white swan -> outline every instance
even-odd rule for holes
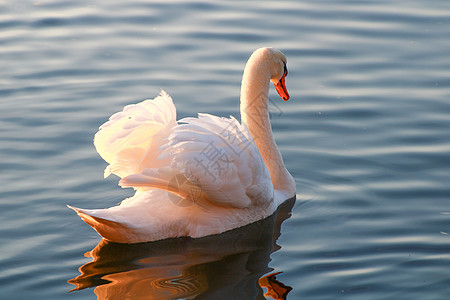
[[[196,238],[221,233],[265,218],[274,213],[279,204],[295,196],[295,181],[286,169],[273,137],[269,117],[268,103],[269,81],[273,82],[280,96],[285,100],[290,99],[285,86],[286,58],[282,52],[273,48],[260,48],[251,55],[244,70],[241,91],[241,125],[234,117],[224,118],[200,113],[197,118],[185,118],[176,122],[176,110],[170,96],[163,91],[154,99],[127,106],[122,111],[111,116],[95,136],[94,143],[98,152],[109,164],[105,171],[105,177],[112,173],[122,178],[119,183],[123,187],[134,187],[137,194],[118,205],[107,209],[81,209],[69,206],[88,224],[107,240],[123,243],[134,243],[151,241],[174,237],[188,236]]]

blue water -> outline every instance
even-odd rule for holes
[[[144,1],[16,0],[0,3],[0,299],[141,299],[263,299],[268,288],[258,285],[258,278],[277,271],[277,281],[292,288],[287,299],[450,299],[450,3],[446,0],[414,1],[196,1]],[[292,99],[285,103],[271,90],[272,126],[286,164],[297,183],[297,199],[289,216],[289,202],[278,215],[264,222],[222,236],[196,240],[185,239],[132,246],[106,244],[65,205],[92,208],[110,207],[133,193],[117,186],[118,178],[103,179],[104,162],[95,151],[91,141],[99,126],[125,105],[156,96],[162,88],[172,95],[180,118],[202,112],[238,117],[240,82],[244,64],[253,50],[264,45],[280,48],[288,57],[289,76],[285,79]]]

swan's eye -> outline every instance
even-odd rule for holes
[[[284,71],[283,75],[280,80],[281,82],[281,79],[288,75],[288,72],[287,67],[285,62],[283,62],[284,66]]]

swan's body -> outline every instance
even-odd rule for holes
[[[116,242],[131,243],[151,241],[180,236],[200,237],[220,233],[269,217],[282,202],[295,196],[295,182],[287,170],[274,140],[269,119],[268,104],[269,82],[273,81],[282,99],[287,100],[289,96],[284,85],[284,79],[287,73],[285,56],[278,50],[270,48],[260,48],[254,52],[247,63],[243,76],[241,94],[241,114],[242,124],[232,117],[228,119],[200,113],[197,118],[185,118],[176,122],[176,111],[170,96],[163,92],[156,98],[125,107],[123,111],[112,116],[108,122],[101,126],[94,140],[98,153],[110,164],[105,171],[105,177],[112,173],[122,178],[119,184],[123,187],[134,187],[137,193],[132,197],[124,200],[120,205],[106,209],[84,209],[72,208],[105,239]]]

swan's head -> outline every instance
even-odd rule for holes
[[[267,79],[270,78],[270,80],[275,86],[278,93],[283,100],[287,101],[290,97],[286,88],[285,82],[285,78],[288,73],[287,68],[287,60],[284,54],[278,49],[267,47],[262,47],[253,52],[248,61],[245,68],[242,82],[241,99],[247,98],[246,94],[250,89],[253,90],[260,91],[266,87]]]
[[[268,60],[270,63],[269,67],[271,76],[271,81],[275,86],[278,93],[283,100],[287,101],[290,97],[286,88],[285,82],[285,78],[288,74],[287,65],[287,60],[284,54],[280,50],[273,48],[263,48],[268,56]]]

